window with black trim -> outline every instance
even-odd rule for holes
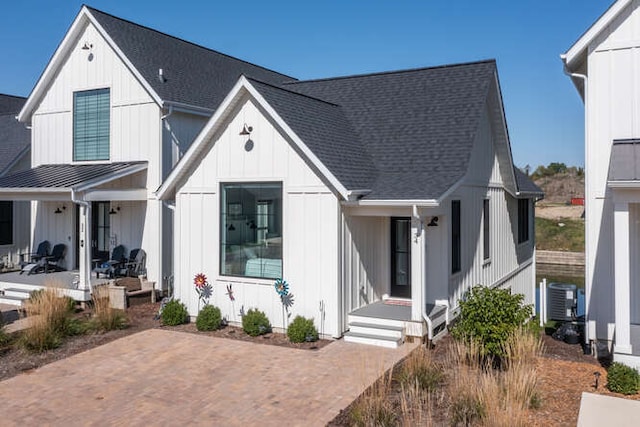
[[[0,201],[0,245],[8,245],[13,244],[13,201]]]
[[[529,222],[530,212],[529,203],[529,199],[518,199],[518,243],[523,243],[529,240]]]
[[[483,259],[486,260],[490,259],[491,254],[490,251],[490,228],[491,223],[490,212],[490,199],[484,199],[483,202]]]
[[[461,271],[461,205],[459,200],[455,200],[451,202],[451,216],[452,220],[451,229],[451,255],[452,261],[451,268],[452,274]]]
[[[227,183],[221,184],[220,251],[220,274],[224,275],[274,279],[282,277],[282,182],[273,183]]]
[[[109,160],[110,142],[110,88],[75,92],[73,103],[73,161]]]

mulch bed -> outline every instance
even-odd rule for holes
[[[198,331],[194,322],[176,326],[162,326],[161,329],[166,329],[215,337],[222,338],[232,339],[262,344],[281,346],[291,348],[310,350],[317,350],[331,343],[331,340],[319,340],[314,342],[294,343],[290,342],[286,334],[273,332],[257,337],[253,337],[247,334],[239,327],[228,325],[214,331]]]

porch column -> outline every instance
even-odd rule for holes
[[[425,268],[425,235],[422,221],[414,217],[411,221],[411,294],[412,304],[411,319],[415,321],[421,321],[424,308]]]
[[[632,347],[630,341],[630,261],[629,214],[629,205],[626,201],[622,203],[615,203],[614,210],[614,258],[615,278],[614,282],[615,296],[615,337],[614,352],[619,353],[632,354]]]
[[[90,217],[91,219],[90,205],[80,204],[79,207],[80,220],[79,247],[79,276],[80,280],[78,288],[82,290],[90,290],[91,258],[91,230]]]

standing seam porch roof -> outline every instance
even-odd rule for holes
[[[70,190],[92,181],[107,177],[112,174],[120,172],[125,173],[129,170],[133,173],[139,170],[142,166],[146,166],[147,161],[139,161],[135,162],[121,162],[102,164],[57,164],[43,165],[24,171],[0,178],[0,192],[12,189],[47,189]]]

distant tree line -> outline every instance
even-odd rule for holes
[[[565,163],[557,162],[553,162],[546,166],[541,165],[536,168],[534,172],[529,175],[534,180],[541,178],[548,177],[556,175],[563,174],[580,177],[584,177],[584,168],[582,167],[570,166],[569,168]],[[523,171],[528,175],[531,169],[529,165],[524,167]]]

